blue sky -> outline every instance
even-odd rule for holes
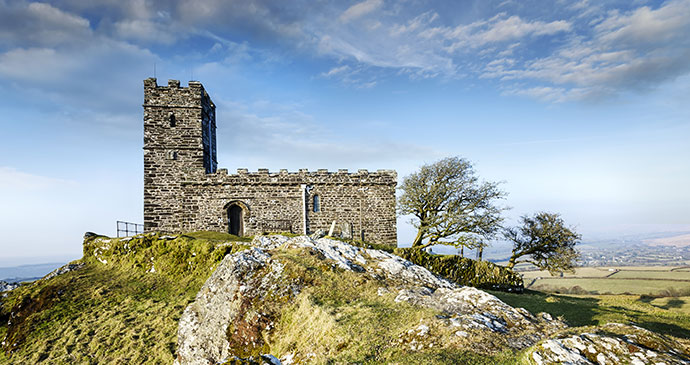
[[[644,232],[690,230],[690,107],[690,0],[650,1],[302,1],[138,0],[29,2],[0,0],[0,230],[0,265],[27,263],[30,257],[80,257],[82,232],[91,231],[114,234],[116,220],[142,221],[142,80],[155,74],[163,85],[167,79],[201,80],[217,105],[219,166],[224,168],[315,169],[394,168],[402,178],[423,164],[456,154],[471,160],[482,178],[504,182],[510,219],[539,210],[558,211],[587,238]],[[399,219],[400,242],[410,241],[414,234],[404,218]]]

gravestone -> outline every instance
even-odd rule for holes
[[[341,237],[344,239],[351,239],[353,238],[352,231],[352,224],[347,222],[343,222],[342,224],[341,222]]]

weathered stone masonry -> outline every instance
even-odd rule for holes
[[[333,173],[322,169],[312,173],[303,168],[298,172],[269,172],[266,168],[252,173],[239,168],[236,174],[228,174],[228,169],[217,169],[215,106],[200,82],[190,82],[188,87],[181,87],[178,80],[169,80],[168,86],[158,86],[155,78],[148,78],[144,83],[144,223],[146,231],[181,232],[206,230],[246,235],[274,232],[310,233],[320,229],[328,232],[335,220],[335,233],[367,241],[395,245],[397,241],[395,207],[396,172],[391,170],[349,172],[344,169]]]

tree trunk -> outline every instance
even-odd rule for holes
[[[460,250],[461,257],[465,258],[464,257],[464,246],[461,246],[461,252]]]
[[[412,248],[413,247],[421,246],[423,238],[423,229],[420,228],[412,244]]]
[[[482,260],[483,252],[483,248],[485,247],[481,246],[478,249],[478,261],[481,261]]]

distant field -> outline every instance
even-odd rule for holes
[[[601,294],[609,293],[614,294],[630,293],[631,294],[648,294],[657,295],[662,294],[663,291],[671,289],[678,291],[690,291],[690,282],[675,282],[659,280],[648,280],[642,279],[630,280],[610,279],[606,278],[600,279],[592,279],[568,278],[564,279],[556,278],[546,278],[539,280],[527,288],[548,291],[556,291],[561,288],[572,288],[578,286],[584,290]]]
[[[577,268],[575,273],[564,273],[562,277],[603,277],[616,273],[613,271],[608,271],[608,268],[597,268],[585,267],[583,268]],[[551,274],[547,271],[525,271],[521,273],[525,279],[532,279],[536,277],[551,277]]]
[[[522,272],[526,288],[551,292],[585,292],[619,294],[628,293],[632,294],[669,295],[675,296],[690,293],[690,268],[683,267],[657,266],[647,267],[607,267],[599,268],[591,267],[577,268],[574,274],[566,273],[562,276],[551,276],[547,271],[528,271]]]
[[[664,279],[677,280],[686,280],[690,281],[690,271],[634,271],[622,270],[613,274],[611,278],[615,279],[632,278]]]

